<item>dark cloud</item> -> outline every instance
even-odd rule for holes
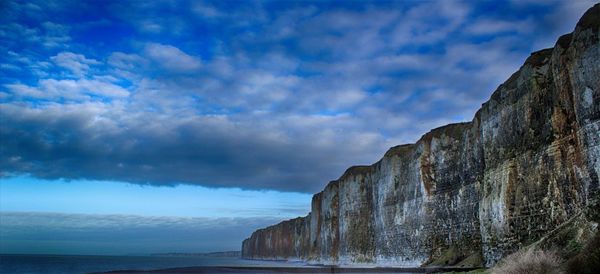
[[[414,141],[427,130],[447,123],[468,120],[499,84],[518,68],[531,51],[552,45],[558,31],[570,31],[580,13],[592,4],[587,2],[553,1],[541,3],[507,3],[433,1],[415,2],[361,2],[339,3],[311,2],[216,2],[154,1],[147,4],[136,2],[103,2],[95,6],[84,3],[75,4],[78,9],[66,9],[63,2],[30,3],[49,13],[35,17],[36,9],[28,5],[9,2],[0,36],[5,41],[0,48],[10,53],[0,59],[5,76],[0,76],[0,139],[0,170],[5,175],[28,173],[39,178],[96,179],[160,185],[183,183],[209,186],[308,192],[318,191],[330,180],[337,178],[347,166],[375,162],[389,146]],[[79,13],[88,11],[94,18],[83,18]],[[555,20],[562,12],[566,14],[564,20]]]
[[[9,105],[0,106],[0,110],[5,120],[0,130],[0,137],[3,141],[1,166],[10,172],[29,173],[41,178],[52,179],[60,178],[75,179],[90,178],[152,184],[196,183],[209,186],[272,189],[295,191],[315,191],[322,185],[323,175],[335,176],[342,168],[338,163],[349,161],[340,157],[356,153],[357,148],[364,151],[377,146],[375,138],[359,140],[356,136],[339,137],[333,132],[298,133],[310,136],[291,136],[306,141],[300,142],[277,132],[285,121],[281,121],[274,125],[257,125],[253,127],[235,122],[224,116],[191,117],[180,120],[148,114],[134,114],[117,107],[107,108],[101,104],[79,104],[69,106],[59,105],[38,110]],[[336,121],[325,117],[325,121],[314,121],[316,127],[322,128],[324,123]],[[336,142],[344,142],[345,146],[336,146]]]

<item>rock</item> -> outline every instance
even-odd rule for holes
[[[338,180],[330,182],[324,190],[313,197],[311,213],[307,217],[293,219],[255,232],[243,242],[242,257],[253,259],[297,259],[326,264],[368,264],[406,266],[439,265],[491,265],[521,247],[535,242],[593,205],[597,211],[600,168],[600,3],[584,13],[573,33],[561,37],[553,48],[532,53],[523,66],[498,88],[476,114],[471,122],[452,124],[432,130],[415,143],[391,148],[380,161],[372,165],[349,168]],[[586,223],[585,229],[597,229],[597,225]]]

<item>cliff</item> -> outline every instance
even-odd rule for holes
[[[369,264],[406,266],[437,265],[492,265],[506,254],[540,239],[585,210],[598,196],[600,168],[600,3],[584,13],[573,33],[560,37],[553,48],[532,53],[521,68],[499,87],[477,112],[471,122],[452,124],[432,130],[415,143],[393,147],[376,163],[370,166],[351,167],[337,180],[329,183],[324,190],[313,197],[311,211],[308,216],[291,220],[254,232],[242,245],[242,257],[254,259],[298,259],[327,264]]]

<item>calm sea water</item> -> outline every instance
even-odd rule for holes
[[[160,269],[176,267],[205,266],[302,266],[305,264],[298,262],[258,261],[252,260],[246,260],[230,257],[175,256],[82,256],[60,255],[0,255],[0,273],[69,273],[83,273],[98,272],[116,270],[143,270]]]

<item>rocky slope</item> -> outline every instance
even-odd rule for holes
[[[432,130],[415,143],[391,148],[380,161],[370,166],[351,167],[338,180],[330,182],[323,191],[313,196],[312,209],[308,216],[287,221],[255,232],[243,242],[242,257],[256,259],[298,259],[327,264],[365,264],[415,266],[429,264],[452,265],[492,265],[506,254],[540,239],[585,209],[598,195],[600,168],[600,4],[596,4],[581,18],[573,33],[562,36],[553,48],[534,52],[519,70],[498,88],[470,122],[449,125]],[[597,230],[597,223],[586,226]]]

